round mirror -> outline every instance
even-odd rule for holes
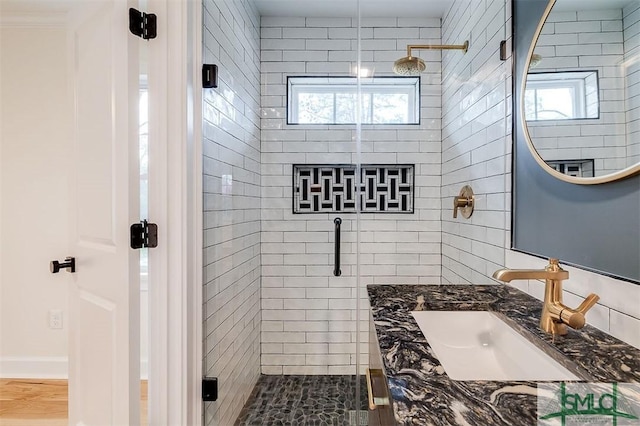
[[[612,181],[640,173],[640,2],[636,0],[551,0],[528,53],[527,75],[523,82],[521,117],[530,150],[540,165],[556,177],[569,182],[583,184],[596,184]]]

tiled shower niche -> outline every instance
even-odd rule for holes
[[[356,179],[356,165],[351,164],[345,165],[325,164],[323,165],[293,165],[293,213],[320,213],[341,212],[352,213],[356,212],[356,183],[360,185],[361,197],[361,212],[366,213],[380,212],[389,213],[413,213],[414,205],[414,164],[391,165],[379,164],[370,164],[362,165],[360,169],[360,179]]]

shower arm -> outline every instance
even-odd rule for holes
[[[412,58],[411,50],[414,49],[439,50],[463,50],[465,54],[468,50],[469,42],[465,41],[463,45],[407,45],[407,56]]]

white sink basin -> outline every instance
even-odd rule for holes
[[[487,311],[414,311],[412,314],[447,374],[452,380],[483,380],[550,381],[581,380],[534,345],[494,314]]]

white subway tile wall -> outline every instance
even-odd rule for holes
[[[357,162],[355,125],[286,125],[286,76],[319,75],[353,76],[357,63],[357,19],[289,18],[263,17],[261,21],[262,47],[261,53],[262,133],[261,173],[262,177],[262,372],[268,374],[355,374],[356,314],[356,296],[361,298],[360,336],[363,342],[361,363],[364,369],[367,363],[368,309],[365,286],[371,283],[440,283],[441,270],[440,255],[440,115],[440,52],[416,51],[427,63],[428,70],[421,78],[421,125],[363,126],[361,162],[371,164],[415,164],[415,213],[399,215],[372,213],[361,214],[361,292],[356,291],[356,227],[354,214],[292,214],[292,164],[353,164]],[[393,61],[406,55],[406,44],[440,44],[440,19],[362,18],[362,66],[377,76],[390,76]],[[337,215],[343,219],[341,242],[341,276],[334,277],[334,219]]]
[[[443,282],[455,284],[463,283],[482,284],[495,283],[489,276],[504,263],[504,253],[508,243],[510,194],[511,116],[511,58],[501,61],[499,50],[501,40],[510,40],[511,14],[510,3],[503,0],[475,1],[459,0],[445,14],[442,27],[443,43],[448,44],[460,44],[466,40],[470,42],[469,51],[464,55],[449,51],[443,55],[442,76],[442,244]],[[475,195],[475,209],[470,219],[453,218],[453,198],[467,184],[473,188]]]
[[[218,64],[219,88],[203,90],[204,214],[204,375],[218,377],[220,399],[205,404],[204,425],[232,425],[260,376],[260,199],[260,19],[252,3],[246,0],[226,1],[204,0],[203,52],[204,62]]]

